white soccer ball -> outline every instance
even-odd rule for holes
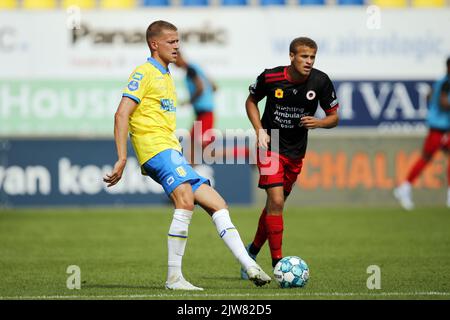
[[[309,268],[305,261],[299,257],[295,256],[286,256],[279,261],[276,265],[274,269],[274,277],[281,288],[288,288],[301,287],[305,286],[309,279]]]

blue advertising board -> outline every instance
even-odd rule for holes
[[[167,204],[169,200],[163,191],[162,187],[150,178],[142,175],[133,151],[129,143],[127,166],[121,181],[115,186],[108,188],[102,180],[106,173],[110,173],[117,158],[114,140],[52,139],[0,139],[0,206],[7,207],[34,206],[62,206],[69,205],[73,206],[94,205],[130,205]],[[250,204],[252,201],[251,166],[243,164],[239,165],[211,164],[213,165],[201,165],[195,168],[199,173],[211,179],[215,187],[229,204]]]
[[[383,129],[387,131],[393,131],[407,129],[423,128],[428,110],[427,101],[427,97],[431,89],[432,81],[424,80],[358,80],[356,81],[335,81],[334,84],[340,107],[339,112],[340,117],[339,128],[366,128]]]

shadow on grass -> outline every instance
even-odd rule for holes
[[[137,289],[160,290],[164,289],[164,285],[154,285],[150,286],[138,285],[115,284],[83,284],[82,287],[85,288],[106,289]]]
[[[241,279],[239,274],[236,276],[223,276],[219,277],[215,276],[216,277],[210,276],[201,276],[202,281],[207,281],[207,289],[226,290],[246,290],[258,288],[259,290],[264,289],[271,289],[278,288],[273,279],[269,284],[259,287],[255,286],[250,280]],[[206,290],[206,285],[204,287]]]
[[[240,279],[240,275],[238,274],[235,276],[202,276],[201,279],[210,280],[216,280],[227,281],[227,282],[231,281],[236,282],[245,281],[247,280],[244,280]]]

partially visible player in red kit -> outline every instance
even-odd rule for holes
[[[214,127],[214,109],[215,103],[214,98],[214,94],[217,90],[217,86],[215,82],[209,78],[200,66],[193,63],[188,63],[184,58],[180,53],[177,58],[176,65],[181,68],[186,70],[186,76],[185,81],[190,97],[189,102],[194,109],[196,116],[193,126],[190,133],[191,139],[191,147],[188,151],[188,160],[192,166],[200,164],[203,158],[197,159],[195,157],[195,150],[201,150],[203,155],[203,149],[211,143],[212,143],[214,139],[212,130]]]
[[[441,149],[446,153],[450,153],[450,56],[446,61],[446,75],[442,78],[435,82],[429,96],[429,105],[427,117],[427,123],[429,130],[422,147],[422,153],[420,157],[411,168],[406,179],[401,185],[394,189],[394,195],[405,210],[410,210],[414,209],[414,203],[412,199],[412,188],[413,184],[430,162],[435,154]],[[447,179],[448,183],[447,196],[447,207],[450,207],[450,159],[447,165]]]
[[[246,247],[251,257],[255,259],[267,239],[269,244],[273,267],[282,258],[283,218],[283,211],[285,202],[291,191],[292,187],[301,171],[307,145],[308,130],[318,128],[332,128],[338,125],[338,103],[333,85],[328,75],[323,72],[313,68],[318,47],[314,40],[306,37],[299,37],[292,41],[289,49],[290,65],[267,69],[259,75],[255,83],[249,87],[250,93],[246,101],[246,109],[248,117],[256,132],[258,152],[257,163],[260,175],[259,188],[265,189],[267,196],[266,205],[260,216],[256,233],[253,242]],[[266,103],[262,119],[257,104],[266,96]],[[319,103],[326,115],[323,119],[314,117]],[[246,273],[241,271],[241,277],[246,279]]]

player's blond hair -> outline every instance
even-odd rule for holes
[[[314,49],[318,49],[317,43],[315,41],[310,38],[306,37],[298,37],[291,41],[289,49],[290,53],[296,54],[297,52],[297,48],[300,46],[305,46]]]
[[[177,27],[171,23],[166,21],[160,20],[152,22],[147,29],[146,34],[146,38],[148,45],[150,42],[150,40],[154,38],[159,36],[163,31],[163,30],[178,31]]]

